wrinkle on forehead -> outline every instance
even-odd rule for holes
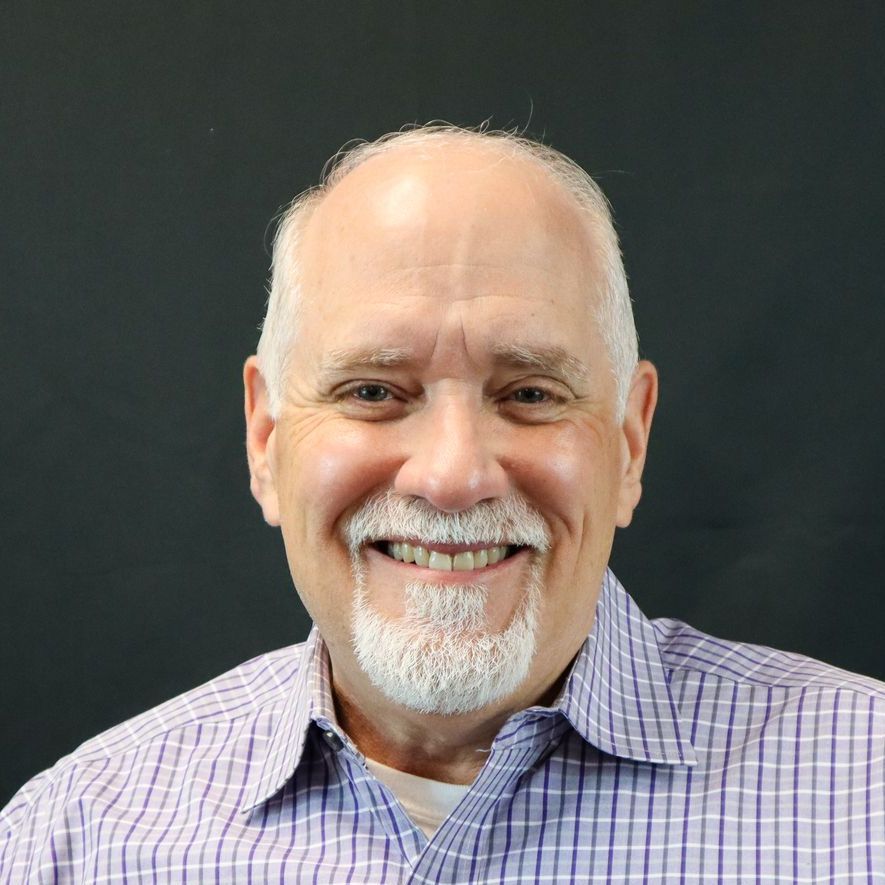
[[[475,367],[476,363],[471,354],[468,344],[468,338],[464,318],[465,301],[459,301],[449,305],[447,321],[440,322],[436,328],[436,333],[431,352],[431,362],[446,354],[463,354],[469,364]]]

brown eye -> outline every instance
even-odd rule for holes
[[[533,387],[526,387],[515,391],[512,396],[517,402],[527,404],[536,404],[541,403],[547,400],[548,396],[547,392],[539,388]]]
[[[385,386],[378,384],[364,384],[354,389],[353,394],[359,399],[366,402],[380,402],[391,398],[391,393]]]

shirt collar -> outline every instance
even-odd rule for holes
[[[654,763],[696,765],[697,757],[688,739],[689,727],[683,722],[671,692],[653,626],[608,568],[604,575],[592,630],[580,649],[562,691],[553,707],[564,715],[578,734],[598,749],[618,757]],[[240,810],[245,813],[275,794],[294,773],[302,756],[312,722],[325,730],[334,729],[346,743],[350,743],[335,724],[328,653],[315,625],[301,649],[301,663],[273,725],[262,761],[256,760],[254,782],[246,787]]]
[[[273,716],[263,760],[257,759],[254,766],[254,780],[246,785],[239,809],[241,813],[246,813],[278,792],[294,773],[302,757],[310,726],[313,721],[335,723],[328,653],[315,625],[300,650],[300,663],[280,708]]]
[[[644,762],[695,765],[698,760],[689,740],[690,728],[682,719],[672,694],[653,626],[608,568],[604,575],[592,629],[579,652],[566,683],[555,705],[584,739],[602,751],[620,757]]]

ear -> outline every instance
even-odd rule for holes
[[[251,493],[262,509],[264,519],[271,526],[280,526],[278,499],[274,473],[275,423],[270,414],[266,386],[258,366],[257,355],[252,355],[246,360],[243,372],[245,396],[246,443]]]
[[[639,362],[633,374],[623,422],[621,428],[622,470],[616,520],[616,526],[626,528],[632,520],[633,512],[638,504],[642,493],[641,479],[646,457],[649,436],[658,393],[658,378],[656,369],[651,362],[644,360]]]

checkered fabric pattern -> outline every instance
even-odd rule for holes
[[[429,841],[411,821],[390,791],[369,773],[362,755],[334,721],[326,648],[315,629],[306,643],[266,654],[91,740],[25,785],[0,816],[0,883],[289,883],[766,882],[885,882],[885,684],[798,655],[712,638],[674,619],[647,620],[610,571],[606,573],[594,625],[554,706],[527,708],[506,721],[470,791]]]

